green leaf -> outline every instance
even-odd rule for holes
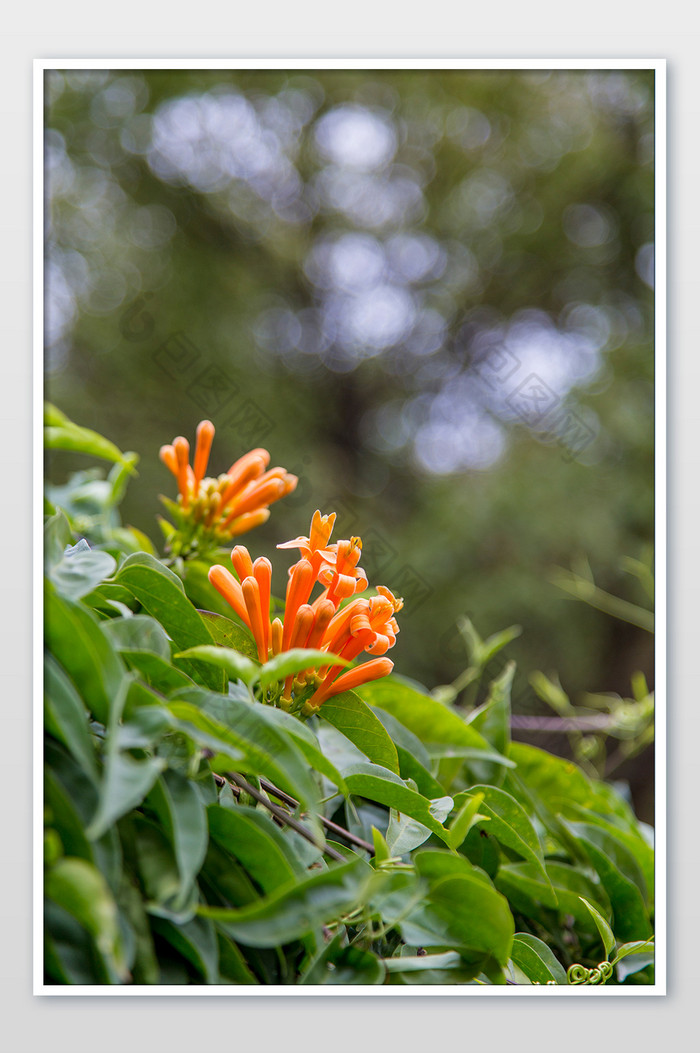
[[[449,839],[449,832],[433,815],[431,811],[432,803],[410,788],[396,775],[387,769],[368,764],[356,764],[342,772],[350,793],[370,799],[411,817],[416,820],[447,843]]]
[[[227,982],[239,985],[257,985],[258,981],[247,965],[241,952],[234,942],[222,933],[217,932],[217,939],[219,954],[219,966],[220,982]]]
[[[532,917],[534,908],[543,907],[556,909],[560,915],[569,914],[580,924],[590,929],[591,917],[582,905],[580,897],[585,894],[586,898],[595,903],[602,913],[607,908],[607,897],[604,889],[596,885],[579,869],[566,864],[548,862],[546,866],[548,881],[544,879],[539,868],[530,863],[503,864],[499,868],[494,880],[497,888],[504,893],[518,911]]]
[[[493,886],[485,874],[475,868],[461,856],[438,849],[423,849],[416,853],[414,860],[419,876],[429,881],[427,917],[436,922],[436,937],[441,931],[446,938],[436,940],[437,944],[445,944],[462,952],[479,952],[493,959],[502,967],[506,965],[511,955],[514,932],[514,922],[506,899]]]
[[[45,890],[47,897],[74,918],[90,935],[111,976],[111,983],[123,982],[126,978],[126,970],[115,901],[105,880],[93,865],[83,859],[63,857],[48,872],[45,879]]]
[[[292,862],[293,856],[285,839],[271,819],[255,809],[242,806],[227,808],[217,805],[210,805],[207,810],[210,834],[214,841],[240,862],[266,895],[286,884],[294,883],[300,875],[300,867]]]
[[[654,895],[654,873],[655,867],[654,850],[642,835],[638,824],[632,829],[622,827],[620,818],[614,817],[614,823],[594,812],[569,801],[566,810],[567,817],[582,820],[599,827],[621,844],[631,854],[638,869],[630,870],[630,877],[639,882],[640,873],[648,892],[647,903],[653,903]]]
[[[385,728],[378,718],[360,697],[350,690],[331,697],[321,707],[319,715],[347,738],[372,761],[398,775],[399,771],[399,762],[396,748]]]
[[[651,923],[644,904],[643,891],[638,883],[644,881],[632,856],[620,843],[592,824],[568,823],[568,828],[583,846],[609,897],[613,912],[612,926],[617,938],[627,942],[648,938],[652,933]],[[638,877],[634,880],[635,871]]]
[[[171,654],[168,637],[161,625],[152,617],[141,615],[135,615],[130,617],[112,619],[101,623],[101,630],[111,642],[115,649],[120,652],[133,652],[137,651],[152,652],[167,662],[170,662]]]
[[[392,809],[386,836],[387,843],[393,856],[403,856],[423,844],[431,835],[431,830],[427,827],[404,813]],[[453,808],[453,799],[448,796],[445,796],[430,800],[429,805],[430,812],[434,819],[442,823]]]
[[[144,803],[155,811],[161,824],[171,843],[181,879],[180,899],[183,903],[191,890],[205,857],[208,840],[208,831],[206,810],[192,781],[173,770],[167,770],[157,780]]]
[[[257,682],[260,672],[260,666],[236,651],[211,644],[204,644],[189,648],[175,655],[176,658],[196,659],[222,670],[232,679],[241,679],[247,686],[252,686]]]
[[[546,984],[551,981],[555,981],[557,985],[567,985],[566,971],[556,958],[551,950],[543,941],[528,933],[516,933],[514,937],[511,957],[513,961],[531,981],[541,984]]]
[[[301,985],[377,985],[383,982],[385,975],[383,963],[371,952],[352,945],[341,947],[338,936],[324,947],[310,969],[299,981]]]
[[[449,828],[449,834],[448,845],[455,850],[459,848],[476,822],[483,817],[478,814],[480,805],[483,799],[483,794],[479,793],[470,794],[460,806]],[[455,806],[459,805],[459,798],[455,798]]]
[[[216,932],[212,923],[206,918],[196,916],[186,922],[175,924],[170,920],[160,917],[154,917],[151,922],[152,928],[193,965],[206,984],[210,985],[219,983],[219,951]]]
[[[108,723],[113,699],[117,694],[125,674],[125,669],[115,651],[100,629],[100,624],[93,614],[80,604],[59,595],[49,585],[46,596],[45,638],[47,647],[53,654],[75,685],[83,700],[97,719],[104,724]]]
[[[538,748],[520,742],[511,742],[507,756],[517,764],[517,775],[528,787],[536,792],[549,807],[557,799],[572,800],[586,808],[592,808],[595,800],[593,787],[581,769],[571,761],[565,760]]]
[[[653,951],[654,937],[652,936],[645,940],[635,941],[621,945],[618,948],[614,959],[611,964],[616,964],[628,955],[633,955],[644,954],[649,950]]]
[[[601,938],[605,952],[606,960],[609,960],[611,954],[615,947],[615,937],[611,928],[607,921],[593,905],[587,901],[584,897],[580,897],[585,906],[591,915]]]
[[[91,548],[82,538],[76,546],[68,546],[61,558],[49,568],[48,575],[58,592],[69,599],[78,600],[87,595],[107,577],[112,574],[116,566],[116,560],[107,552]]]
[[[98,777],[98,769],[95,746],[88,725],[89,715],[71,680],[51,655],[46,654],[44,667],[45,717],[46,729],[65,745],[85,771],[96,781]]]
[[[145,553],[137,553],[127,558],[121,566],[115,578],[116,583],[126,587],[142,605],[163,627],[179,649],[183,650],[203,644],[212,645],[212,639],[207,626],[186,596],[180,579],[155,558]],[[221,672],[203,664],[192,665],[192,675],[196,680],[200,675],[207,686],[217,690],[224,690],[224,678]]]
[[[468,983],[481,972],[481,963],[467,965],[461,955],[454,950],[441,953],[427,954],[420,956],[408,954],[383,960],[388,976],[388,982],[392,985],[462,985]]]
[[[72,533],[70,525],[63,510],[59,508],[56,513],[45,520],[44,527],[44,560],[47,571],[58,564],[63,558],[65,550],[72,543]]]
[[[133,651],[123,650],[120,655],[129,669],[137,672],[146,683],[157,690],[167,694],[183,688],[196,686],[193,680],[181,670],[173,666],[154,653],[147,651]]]
[[[510,699],[512,683],[515,670],[515,663],[510,662],[499,676],[491,682],[487,699],[483,706],[472,714],[469,720],[470,725],[481,733],[488,742],[502,755],[506,752],[510,742]]]
[[[261,689],[265,692],[272,684],[283,680],[288,676],[316,667],[329,666],[329,653],[318,649],[295,648],[281,653],[271,659],[262,666],[259,677]],[[350,666],[352,662],[333,655],[332,665],[345,667]]]
[[[489,818],[487,832],[527,861],[537,867],[543,877],[547,879],[542,849],[536,832],[530,819],[520,804],[506,791],[492,786],[482,785],[474,785],[467,791],[468,795],[479,794],[482,799],[479,805],[479,811]],[[460,801],[461,793],[455,800]]]
[[[371,883],[379,878],[363,859],[356,857],[347,863],[340,864],[305,879],[290,887],[282,887],[273,894],[243,908],[233,909],[200,906],[199,913],[218,922],[226,933],[247,946],[256,947],[275,947],[310,934],[364,903]]]
[[[124,454],[111,442],[92,430],[80,427],[71,423],[56,426],[52,425],[44,428],[44,446],[48,449],[59,449],[93,456],[130,466],[133,471],[134,454]]]
[[[374,857],[375,865],[385,862],[391,857],[391,852],[385,839],[381,832],[374,826],[372,826],[372,837],[374,849]]]
[[[149,757],[139,760],[133,758],[127,753],[117,752],[112,756],[108,756],[105,774],[97,810],[85,834],[92,839],[97,839],[124,814],[141,804],[167,763],[159,757]]]
[[[180,728],[201,745],[214,751],[215,756],[209,761],[213,771],[230,770],[232,759],[236,767],[242,765],[242,770],[266,776],[277,786],[295,797],[304,808],[312,807],[317,798],[317,790],[305,757],[291,737],[272,725],[262,714],[264,707],[208,692],[198,688],[178,690],[168,708],[178,720]]]
[[[435,744],[442,747],[441,756],[463,756],[458,752],[450,752],[461,748],[478,751],[477,756],[485,749],[493,757],[493,751],[484,737],[477,731],[464,722],[459,715],[428,695],[422,693],[400,677],[393,675],[363,686],[363,696],[367,702],[384,710],[397,719],[426,745]]]
[[[417,764],[428,772],[431,767],[431,757],[418,737],[391,714],[374,706],[372,711],[381,721],[388,735],[393,741],[397,750],[401,749],[406,754],[413,757]]]
[[[292,737],[296,745],[304,755],[314,771],[321,773],[344,794],[348,793],[343,777],[332,762],[324,754],[316,737],[308,724],[303,723],[296,717],[282,710],[272,706],[261,706],[259,712],[264,720]]]
[[[214,642],[219,645],[236,651],[248,658],[258,661],[257,645],[250,631],[229,618],[219,614],[203,610],[197,611],[205,623]]]

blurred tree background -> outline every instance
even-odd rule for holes
[[[274,543],[306,532],[312,510],[339,511],[336,537],[362,534],[369,579],[386,584],[407,600],[394,657],[398,670],[432,687],[452,680],[464,666],[465,651],[455,621],[467,612],[483,636],[517,622],[524,630],[507,652],[519,662],[514,711],[527,715],[545,711],[526,680],[532,670],[556,671],[574,701],[591,691],[629,695],[630,675],[640,669],[653,685],[651,634],[573,600],[551,582],[552,570],[585,556],[600,587],[644,606],[641,584],[623,570],[623,557],[649,560],[653,538],[653,386],[654,88],[652,71],[381,71],[55,70],[46,75],[46,187],[47,197],[46,394],[70,417],[143,456],[125,506],[126,519],[158,540],[158,493],[174,491],[157,449],[208,416],[217,427],[211,467],[220,472],[249,448],[263,444],[301,483],[250,541],[254,553],[274,557],[276,591],[284,590],[287,564]],[[63,454],[49,466],[56,481],[80,463]],[[531,739],[553,750],[566,743]]]

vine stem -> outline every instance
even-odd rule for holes
[[[342,838],[373,855],[374,853],[374,846],[365,840],[357,836],[333,821],[319,815],[320,822],[326,829],[341,836]],[[264,789],[291,807],[295,808],[298,807],[298,802],[292,797],[276,787],[263,777],[260,777],[260,784]]]
[[[266,796],[245,780],[242,776],[232,772],[226,772],[226,778],[239,788],[243,790],[266,808],[276,818],[293,829],[323,853],[340,862],[346,862],[345,857],[331,846],[319,843],[313,835],[297,820],[282,808],[269,801]]]

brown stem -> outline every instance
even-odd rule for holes
[[[355,845],[374,855],[374,846],[365,840],[353,834],[349,831],[338,824],[324,817],[319,816],[320,821],[326,829],[335,833],[350,843]],[[298,802],[292,797],[279,789],[265,779],[260,777],[260,784],[266,791],[281,800],[285,803],[294,808],[298,807]]]
[[[316,839],[302,824],[283,809],[273,804],[261,793],[241,776],[232,772],[226,772],[226,777],[238,787],[243,790],[260,803],[276,818],[293,829],[318,849],[337,861],[344,862],[346,858],[329,845],[319,843]]]

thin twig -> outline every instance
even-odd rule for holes
[[[615,720],[611,716],[600,714],[592,714],[584,717],[556,717],[515,715],[511,716],[511,727],[519,730],[567,733],[571,731],[602,731],[615,725]]]
[[[226,778],[247,793],[266,808],[273,816],[293,829],[318,849],[337,861],[344,862],[346,858],[329,845],[321,844],[315,838],[302,824],[283,809],[275,805],[241,776],[232,772],[226,772]]]
[[[345,840],[374,855],[374,846],[365,840],[355,835],[335,822],[322,816],[319,816],[320,821],[326,829],[340,836]],[[267,780],[261,777],[260,784],[265,790],[293,808],[298,808],[298,802],[292,797],[285,792],[276,787]]]

